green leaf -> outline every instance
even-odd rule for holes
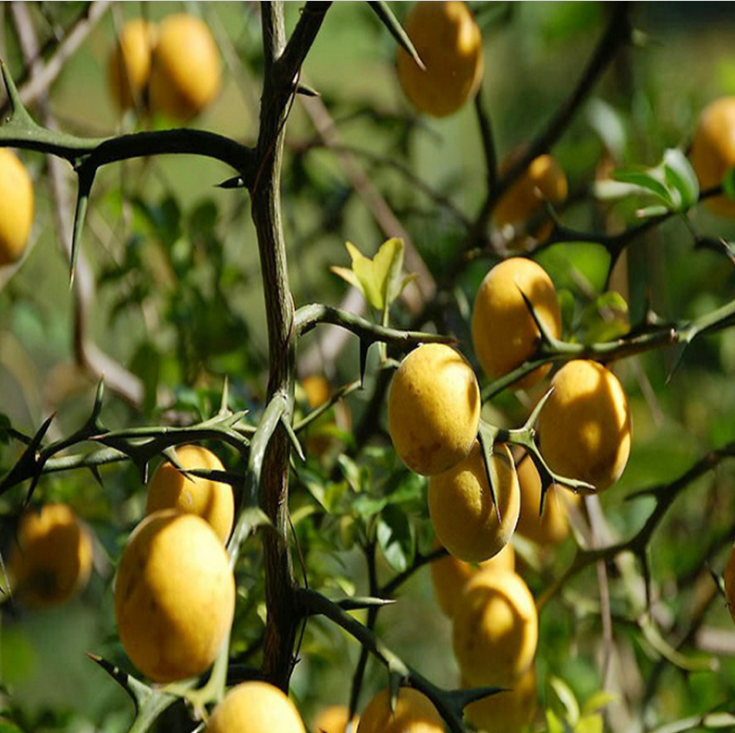
[[[392,506],[387,506],[381,515],[377,525],[376,537],[379,546],[386,560],[396,572],[402,572],[408,568],[413,559],[415,545],[413,528],[405,512],[398,507]]]
[[[679,194],[681,199],[679,209],[681,211],[686,211],[698,201],[699,195],[699,183],[695,172],[690,162],[683,152],[676,148],[665,150],[663,162],[666,181],[669,187],[673,187]]]
[[[619,695],[618,695],[601,690],[591,695],[585,702],[582,708],[583,714],[586,716],[591,714],[600,710],[609,704],[620,701]]]
[[[575,727],[580,718],[580,712],[579,705],[573,692],[569,686],[561,679],[554,676],[550,676],[547,681],[549,689],[549,694],[547,699],[548,703],[559,715],[561,720],[566,722]]]
[[[574,729],[575,733],[603,733],[604,728],[603,723],[603,717],[599,714],[593,714],[584,717],[578,722]]]
[[[731,199],[735,199],[735,167],[729,169],[725,174],[722,181],[722,189],[725,196]]]
[[[383,311],[398,297],[410,279],[402,276],[404,249],[403,241],[397,238],[392,238],[383,243],[373,259],[366,257],[352,242],[347,242],[346,246],[352,261],[351,269],[333,266],[332,271],[362,292],[369,304],[377,310]]]
[[[548,708],[545,712],[547,732],[545,733],[565,733],[564,725],[560,719],[552,709]]]
[[[666,150],[660,164],[654,167],[644,168],[636,166],[619,169],[612,175],[615,181],[634,185],[658,199],[664,205],[645,207],[638,215],[645,217],[657,216],[668,211],[677,212],[686,212],[699,198],[699,184],[691,164],[681,150],[672,148]]]
[[[617,181],[634,185],[654,195],[668,205],[668,208],[674,208],[670,193],[667,188],[665,183],[662,179],[662,170],[655,168],[644,169],[636,168],[625,168],[614,171],[613,178]]]

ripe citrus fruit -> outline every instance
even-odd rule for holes
[[[690,155],[691,162],[699,180],[700,187],[704,190],[721,184],[725,174],[730,168],[735,167],[735,96],[721,97],[712,102],[702,111],[692,144]],[[705,205],[713,212],[724,217],[735,217],[735,201],[724,196],[705,198]]]
[[[498,201],[493,214],[495,226],[499,229],[509,225],[520,229],[511,242],[511,246],[519,247],[525,244],[529,238],[538,240],[546,238],[550,234],[551,222],[545,214],[545,202],[560,204],[566,200],[568,189],[567,179],[559,163],[548,153],[534,159],[523,174],[518,178]],[[508,156],[501,167],[501,172],[507,171],[520,156],[520,150]],[[532,218],[536,224],[529,232],[523,228]]]
[[[206,520],[212,527],[223,543],[227,541],[231,532],[234,518],[234,501],[232,489],[229,484],[209,479],[184,474],[168,461],[164,461],[155,471],[150,482],[147,498],[146,514],[150,514],[158,510],[171,508],[195,514]],[[190,444],[177,447],[176,452],[177,459],[184,469],[203,469],[225,471],[224,466],[215,454],[200,446]]]
[[[735,545],[731,551],[731,552],[724,571],[724,578],[725,592],[728,610],[734,621],[735,621]]]
[[[629,457],[631,441],[631,426],[626,393],[614,374],[599,363],[586,360],[575,360],[567,363],[556,373],[551,382],[553,391],[541,410],[538,422],[538,435],[541,452],[550,469],[561,476],[585,481],[601,492],[609,487],[621,476]]]
[[[117,572],[114,595],[117,626],[121,642],[133,664],[146,676],[157,682],[169,682],[201,674],[212,664],[226,637],[233,619],[235,599],[235,581],[222,542],[208,523],[196,515],[170,510],[161,510],[146,517],[133,531],[123,552]]]
[[[118,39],[109,56],[107,70],[109,87],[113,98],[120,109],[125,110],[137,107],[145,107],[147,90],[151,68],[151,60],[156,41],[157,28],[154,24],[141,18],[136,18],[125,23]]]
[[[451,618],[454,614],[455,607],[466,583],[477,572],[487,569],[494,569],[499,572],[504,571],[513,571],[515,567],[515,553],[512,544],[508,543],[494,556],[476,565],[465,562],[454,557],[450,554],[430,563],[431,576],[435,597],[440,608],[445,615]],[[442,547],[438,540],[435,543],[435,548]]]
[[[321,458],[328,450],[339,442],[336,438],[339,430],[348,431],[351,426],[351,416],[349,407],[344,400],[340,400],[308,425],[305,431],[305,445],[307,452]],[[332,395],[332,386],[328,379],[322,374],[311,374],[306,376],[300,381],[306,404],[311,411],[328,402]]]
[[[427,70],[422,70],[405,50],[399,48],[397,63],[399,81],[407,97],[418,110],[432,116],[440,118],[453,114],[475,95],[481,83],[483,71],[482,34],[468,6],[464,2],[450,1],[446,2],[417,2],[408,14],[405,21],[405,29]]]
[[[346,733],[347,725],[350,722],[349,709],[346,705],[331,705],[321,710],[316,717],[313,726],[314,733]],[[349,733],[356,733],[359,721],[359,717],[356,713],[352,719],[352,725]]]
[[[481,403],[478,383],[472,368],[458,352],[446,345],[433,343],[419,346],[404,358],[393,377],[388,396],[388,427],[396,451],[408,467],[421,475],[433,475],[449,469],[467,456],[475,441],[479,426]]]
[[[33,223],[34,211],[34,194],[32,181],[25,167],[16,155],[6,148],[0,148],[0,267],[17,261],[21,258],[26,247]]]
[[[541,496],[541,480],[537,469],[530,455],[525,455],[517,466],[521,497],[521,506],[519,519],[516,531],[523,536],[540,545],[547,545],[559,543],[569,535],[568,510],[570,505],[579,503],[581,497],[552,483],[547,491],[544,501],[543,513],[539,515]]]
[[[445,472],[432,476],[429,483],[428,498],[429,511],[436,536],[451,555],[466,562],[481,562],[497,554],[509,541],[517,524],[520,508],[520,492],[515,467],[508,446],[496,444],[490,463],[494,478],[494,489],[497,506],[493,502],[490,485],[480,443],[476,441],[468,457]]]
[[[508,685],[511,689],[483,699],[468,705],[465,712],[467,719],[478,729],[490,733],[521,733],[534,717],[537,706],[537,680],[536,667],[533,663],[530,668],[516,681]]]
[[[400,687],[398,693],[395,710],[391,710],[389,689],[385,689],[374,696],[362,712],[357,733],[444,733],[445,728],[442,719],[431,701],[420,692],[412,688]]]
[[[11,586],[16,597],[22,602],[30,606],[44,607],[63,603],[85,587],[90,576],[93,557],[93,548],[90,534],[67,505],[56,503],[42,506],[39,511],[29,510],[21,517],[17,531],[17,543],[12,546],[7,569]]]
[[[541,334],[523,297],[528,298],[539,320],[554,338],[559,338],[561,331],[561,314],[555,288],[549,276],[539,264],[524,258],[512,257],[496,265],[487,273],[478,290],[472,314],[471,329],[474,348],[482,368],[491,379],[496,379],[509,373],[533,357],[541,341]],[[528,388],[538,381],[549,371],[550,365],[544,365],[514,383],[515,388]]]
[[[260,681],[249,681],[240,684],[231,689],[215,708],[210,718],[207,728],[208,733],[305,733],[305,729],[299,713],[293,702],[278,688],[268,683]]]
[[[455,653],[463,678],[472,686],[495,685],[505,686],[519,678],[530,666],[534,657],[538,640],[538,616],[533,596],[522,578],[514,572],[492,572],[481,571],[469,580],[457,605],[453,621],[453,644]]]
[[[168,16],[160,23],[157,44],[153,55],[150,79],[150,105],[153,112],[161,112],[177,120],[186,121],[201,111],[216,98],[221,86],[221,67],[218,48],[208,27],[203,21],[191,15],[181,13]]]

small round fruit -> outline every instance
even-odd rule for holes
[[[305,733],[305,729],[299,713],[293,702],[278,688],[268,683],[260,681],[249,681],[240,684],[230,690],[215,708],[210,718],[207,728],[207,733]]]
[[[515,181],[498,202],[493,213],[494,224],[499,230],[508,225],[522,228],[510,244],[516,247],[524,246],[529,238],[538,240],[546,238],[550,234],[551,222],[545,214],[545,201],[553,205],[563,203],[566,199],[568,191],[567,179],[559,163],[548,153],[534,159],[523,174]],[[520,150],[507,158],[501,168],[501,172],[507,171],[520,156]],[[532,218],[537,225],[527,232],[523,228]]]
[[[34,218],[34,194],[32,181],[26,169],[18,157],[8,149],[0,147],[0,266],[11,264],[20,260],[27,245]]]
[[[161,510],[146,517],[133,531],[122,554],[116,577],[114,597],[117,626],[122,645],[132,662],[144,675],[157,682],[169,682],[199,675],[211,665],[226,638],[233,619],[235,600],[235,583],[227,555],[221,541],[209,524],[198,516],[171,510]]]
[[[468,705],[465,712],[467,719],[478,729],[490,733],[521,733],[532,721],[536,713],[538,696],[536,667],[533,663],[530,668],[515,682],[510,685],[511,689],[483,699]]]
[[[17,531],[17,543],[12,546],[8,564],[8,574],[13,593],[21,602],[30,606],[47,607],[60,604],[68,600],[84,588],[90,578],[93,556],[93,547],[90,534],[67,505],[56,503],[42,506],[39,510],[29,510],[21,517]]]
[[[731,551],[729,558],[724,571],[724,582],[727,607],[734,622],[735,620],[735,545]]]
[[[431,578],[435,597],[440,608],[444,614],[450,618],[454,615],[456,605],[466,583],[477,572],[493,568],[498,572],[515,570],[515,552],[512,544],[508,543],[495,555],[487,560],[475,565],[465,562],[454,557],[450,554],[430,563]],[[436,540],[434,547],[438,549],[442,545]]]
[[[422,70],[405,50],[399,48],[397,63],[399,81],[407,97],[419,111],[438,118],[453,114],[478,92],[483,72],[483,56],[481,32],[468,6],[464,2],[450,1],[446,2],[417,2],[408,14],[405,23],[405,29],[427,69]]]
[[[469,364],[457,351],[446,345],[433,343],[419,346],[404,358],[392,379],[388,397],[388,427],[396,451],[407,466],[419,474],[430,476],[449,469],[467,456],[475,441],[479,426],[481,403],[479,388],[475,374]]]
[[[569,533],[568,511],[570,506],[579,503],[581,496],[553,484],[548,488],[544,501],[543,513],[539,515],[541,496],[541,480],[537,469],[531,457],[527,454],[522,459],[517,467],[521,498],[520,514],[516,532],[539,545],[552,545],[563,541]]]
[[[173,509],[198,515],[210,524],[223,543],[227,541],[231,532],[234,519],[234,501],[232,489],[229,484],[209,479],[184,474],[167,460],[157,468],[150,481],[147,498],[146,515],[162,509]],[[224,471],[224,466],[215,454],[200,446],[190,444],[176,447],[176,456],[183,469],[202,469]]]
[[[479,362],[490,379],[497,379],[511,372],[533,357],[541,341],[541,334],[525,301],[523,295],[530,301],[537,317],[553,338],[559,338],[561,333],[561,314],[554,284],[543,268],[532,260],[514,256],[497,264],[487,273],[478,290],[473,309],[471,323],[472,340]],[[514,383],[514,388],[529,388],[549,372],[550,366],[545,364]]]
[[[316,717],[313,726],[314,733],[347,733],[347,726],[350,721],[349,708],[344,705],[331,705],[321,710]],[[349,733],[356,733],[359,721],[359,717],[356,713],[351,719],[352,723]]]
[[[615,375],[599,363],[587,360],[575,360],[567,363],[556,373],[551,382],[553,391],[541,410],[538,422],[538,436],[541,452],[549,468],[560,476],[584,481],[594,486],[597,491],[603,491],[617,481],[626,466],[631,447],[631,423],[625,391]]]
[[[508,446],[496,443],[490,463],[494,479],[493,484],[497,506],[493,502],[491,489],[480,444],[477,440],[468,457],[445,472],[432,476],[429,483],[428,498],[429,512],[437,538],[451,555],[466,562],[481,562],[494,556],[508,543],[516,527],[520,509],[520,492],[515,467]]]
[[[478,573],[469,580],[458,604],[453,620],[453,644],[455,655],[464,679],[472,686],[495,685],[506,686],[518,679],[530,666],[534,658],[538,640],[538,614],[532,594],[521,577],[513,572],[483,572]]]
[[[193,16],[181,13],[166,17],[160,24],[157,44],[153,56],[150,79],[150,105],[153,112],[161,112],[177,120],[186,121],[200,112],[213,101],[219,92],[221,84],[221,66],[218,48],[208,27],[203,21]]]
[[[136,18],[125,23],[118,39],[108,58],[108,82],[111,94],[118,107],[123,110],[144,106],[151,68],[151,60],[156,41],[156,25],[142,18]]]
[[[395,710],[390,709],[390,689],[385,689],[374,696],[362,712],[357,733],[444,733],[444,722],[431,701],[422,693],[412,688],[400,687],[398,693]]]
[[[692,144],[690,155],[691,162],[699,180],[701,189],[705,190],[720,185],[727,171],[735,166],[735,95],[717,99],[711,103],[702,111]],[[712,212],[724,217],[735,217],[735,200],[722,196],[705,198],[705,204]]]

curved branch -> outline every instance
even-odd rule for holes
[[[350,331],[362,339],[371,343],[378,341],[405,348],[422,343],[436,342],[441,343],[455,343],[456,339],[442,335],[416,331],[405,331],[378,325],[358,315],[333,307],[317,303],[300,307],[296,312],[294,318],[294,333],[299,336],[303,335],[311,330],[319,324],[330,324],[339,326]]]

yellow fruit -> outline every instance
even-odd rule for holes
[[[521,496],[521,506],[519,519],[516,531],[528,539],[540,545],[547,545],[559,543],[569,535],[568,511],[569,505],[578,504],[581,499],[580,495],[552,484],[547,491],[544,501],[543,513],[539,515],[541,496],[541,480],[537,469],[530,455],[525,455],[517,467]]]
[[[502,377],[520,366],[535,355],[541,340],[541,334],[521,293],[529,299],[538,318],[553,337],[559,338],[561,331],[561,314],[554,284],[543,268],[535,262],[524,258],[514,257],[497,264],[487,273],[478,290],[473,309],[471,323],[472,341],[479,361],[486,374],[492,379]],[[550,366],[545,364],[514,383],[514,388],[529,388],[549,372]]]
[[[305,377],[301,380],[309,408],[314,409],[325,403],[330,399],[332,390],[328,379],[322,375],[316,374],[312,374]]]
[[[395,710],[391,711],[389,690],[385,689],[375,695],[362,712],[357,733],[444,733],[445,729],[442,719],[431,701],[420,692],[412,688],[400,687],[398,694]]]
[[[457,606],[453,620],[453,644],[456,657],[464,679],[472,686],[495,685],[506,686],[520,677],[530,666],[534,658],[538,640],[538,616],[533,596],[521,577],[513,572],[483,572],[478,573],[469,580]]]
[[[734,621],[735,621],[735,545],[731,551],[731,552],[724,571],[724,578],[725,592],[728,610]]]
[[[307,453],[321,457],[332,447],[338,443],[335,433],[339,430],[348,431],[351,427],[351,416],[349,407],[344,400],[340,400],[308,425],[305,431],[305,446]],[[310,374],[302,379],[301,383],[308,408],[313,410],[325,404],[332,397],[332,386],[327,378],[320,374]]]
[[[550,155],[544,154],[534,159],[523,174],[515,181],[498,202],[493,213],[495,226],[500,229],[508,225],[521,229],[510,245],[518,247],[526,244],[529,239],[543,240],[550,234],[551,222],[545,214],[545,202],[552,204],[560,204],[566,200],[568,189],[567,179],[559,163]],[[506,172],[520,156],[520,150],[507,158],[500,170]],[[533,218],[531,230],[527,232],[523,227]]]
[[[431,576],[434,592],[438,605],[445,615],[451,618],[454,614],[456,605],[466,583],[476,572],[487,569],[494,569],[498,572],[515,570],[515,554],[512,544],[508,543],[495,555],[487,560],[475,565],[463,561],[449,555],[430,563]],[[442,547],[438,540],[435,543],[435,548]]]
[[[92,567],[93,551],[91,536],[66,504],[48,504],[41,507],[39,511],[30,510],[21,517],[17,532],[17,543],[12,546],[7,569],[14,595],[22,602],[30,606],[45,607],[63,603],[85,587],[89,579]]]
[[[346,733],[347,725],[350,721],[349,708],[343,705],[332,705],[321,710],[316,717],[313,727],[314,733]],[[356,733],[359,721],[359,717],[356,713],[352,719],[352,725],[349,733]]]
[[[520,508],[520,492],[515,467],[508,446],[499,444],[495,445],[490,467],[494,474],[494,486],[497,508],[493,501],[480,443],[476,442],[468,457],[449,470],[431,477],[428,492],[429,513],[438,539],[451,555],[466,562],[481,562],[497,554],[509,541],[517,524]]]
[[[25,167],[16,155],[6,148],[0,148],[0,266],[8,265],[19,260],[22,256],[27,244],[33,222],[34,212],[34,194],[32,181]]]
[[[268,683],[260,681],[249,681],[240,684],[230,690],[215,708],[211,716],[206,730],[211,733],[305,733],[305,729],[299,713],[293,702],[278,688]]]
[[[173,509],[198,515],[210,524],[223,543],[227,541],[232,529],[234,518],[234,499],[230,484],[199,477],[184,475],[171,463],[166,461],[157,468],[150,481],[147,498],[146,515],[162,509]],[[176,447],[176,455],[179,462],[185,469],[202,469],[224,471],[224,466],[215,454],[200,446],[190,444]]]
[[[487,733],[519,733],[533,720],[537,706],[537,680],[536,667],[533,663],[530,668],[515,682],[508,686],[513,688],[468,705],[465,712],[467,719],[478,729]]]
[[[132,662],[145,675],[156,682],[168,682],[199,675],[211,665],[225,640],[233,619],[235,599],[235,581],[222,542],[208,523],[196,515],[169,510],[163,510],[147,516],[134,530],[122,554],[116,577],[114,597],[118,632],[124,648]]]
[[[701,189],[705,190],[720,185],[727,170],[735,166],[735,96],[721,97],[709,104],[702,112],[692,144],[690,156],[692,165],[698,177]],[[713,212],[724,217],[735,217],[735,200],[720,196],[705,199],[705,205]]]
[[[550,469],[561,476],[586,481],[600,491],[607,489],[621,476],[629,457],[631,441],[631,423],[625,391],[615,375],[599,363],[586,360],[570,361],[556,373],[551,382],[553,391],[541,411],[538,422],[538,435],[541,452]]]
[[[120,109],[125,110],[137,107],[142,108],[146,103],[145,97],[150,76],[152,55],[155,47],[157,30],[155,24],[138,18],[126,22],[109,57],[107,70],[109,87],[114,100]]]
[[[153,57],[150,78],[150,103],[152,111],[163,113],[177,120],[186,121],[201,111],[215,99],[219,92],[221,84],[221,65],[217,46],[207,25],[198,18],[185,14],[176,14],[166,17],[160,24],[158,40]]]
[[[409,468],[422,475],[433,475],[449,469],[467,456],[475,441],[479,426],[481,403],[478,383],[472,368],[458,352],[445,344],[425,344],[412,351],[401,363],[393,377],[388,396],[388,427],[396,451]]]
[[[481,32],[470,10],[464,2],[417,2],[405,18],[405,28],[427,70],[422,70],[405,50],[399,48],[397,63],[399,81],[407,97],[419,111],[435,117],[443,117],[453,114],[475,95],[481,83],[483,71],[483,57]]]

